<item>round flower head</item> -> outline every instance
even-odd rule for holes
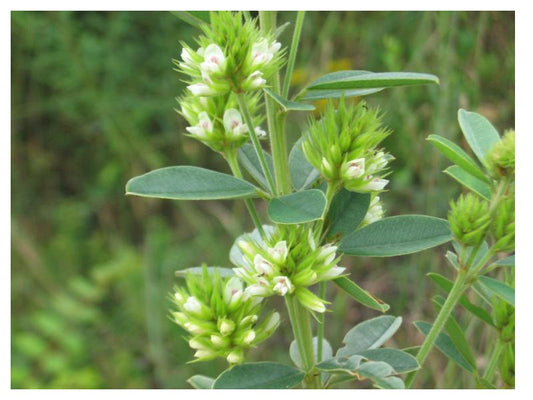
[[[214,150],[220,152],[227,150],[235,149],[240,147],[249,140],[248,127],[243,121],[241,114],[238,110],[237,102],[234,95],[217,97],[187,96],[179,99],[181,110],[179,112],[187,121],[191,125],[185,128],[189,136],[198,140],[207,145]],[[259,115],[258,110],[258,106],[260,93],[246,95],[246,100],[249,108],[252,115]],[[260,124],[262,121],[262,117],[253,117],[253,122],[255,126],[255,134],[260,138],[266,137],[266,132],[260,128]]]
[[[387,165],[393,157],[378,147],[379,143],[388,136],[390,132],[381,126],[381,118],[377,110],[369,110],[363,102],[356,105],[350,105],[341,100],[336,111],[333,106],[333,102],[328,103],[324,114],[319,121],[311,120],[308,129],[303,135],[302,148],[308,160],[322,175],[329,182],[340,183],[348,190],[356,192],[383,192],[389,180],[383,178],[387,175]]]
[[[317,247],[310,230],[304,227],[289,225],[279,227],[274,231],[270,231],[266,241],[262,240],[256,233],[242,235],[236,242],[232,250],[232,261],[236,266],[233,271],[249,285],[245,292],[245,297],[264,297],[276,295],[280,296],[293,295],[308,309],[319,312],[324,312],[326,302],[311,292],[307,287],[322,281],[334,279],[343,273],[345,269],[337,265],[336,246],[332,244]]]
[[[172,298],[178,310],[171,313],[174,321],[189,333],[189,346],[195,350],[195,357],[198,362],[218,357],[225,357],[230,364],[243,363],[245,350],[256,345],[270,336],[275,330],[279,324],[279,314],[275,312],[269,314],[258,323],[259,315],[262,309],[261,298],[252,297],[248,296],[243,283],[238,277],[222,278],[217,269],[210,269],[203,267],[201,273],[197,274],[191,272],[186,275],[186,287],[177,287]]]
[[[210,24],[203,24],[201,28],[204,34],[198,40],[199,47],[196,51],[184,44],[180,60],[175,61],[180,71],[189,76],[189,83],[188,88],[194,96],[216,96],[223,95],[231,91],[239,93],[258,89],[266,85],[268,77],[278,70],[282,63],[281,44],[272,37],[263,35],[257,27],[257,21],[244,21],[241,12],[216,12],[211,15]]]
[[[472,193],[465,194],[467,195],[462,195],[455,201],[450,202],[450,210],[448,214],[448,219],[454,238],[460,243],[466,246],[477,246],[484,240],[491,223],[491,217],[489,211],[489,205],[487,201],[480,198],[476,195]]]

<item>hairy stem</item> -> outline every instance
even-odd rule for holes
[[[292,295],[285,296],[286,304],[293,332],[300,356],[302,369],[308,374],[303,382],[304,388],[320,388],[320,374],[314,375],[314,355],[311,326],[310,322],[309,313],[306,309],[302,307],[296,298]]]
[[[255,127],[252,120],[244,94],[241,93],[236,95],[240,110],[244,117],[245,123],[247,124],[249,137],[252,143],[261,166],[264,175],[268,183],[271,193],[276,193],[274,184],[273,179],[267,164],[260,142],[255,133]]]
[[[460,270],[452,288],[431,329],[425,339],[416,357],[416,358],[421,367],[425,361],[435,342],[445,325],[454,308],[467,287],[467,276],[465,270]],[[409,388],[412,384],[416,376],[417,371],[413,371],[407,376],[405,384],[406,388]]]
[[[266,240],[266,235],[263,229],[262,224],[260,220],[252,200],[250,199],[244,199],[247,208],[253,222],[259,233],[264,240]],[[241,170],[238,163],[237,154],[235,150],[225,152],[224,157],[228,163],[232,172],[234,176],[240,179],[243,178]]]

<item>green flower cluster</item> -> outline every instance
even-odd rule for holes
[[[216,269],[211,274],[207,267],[203,267],[201,274],[188,273],[186,277],[186,287],[176,287],[173,300],[179,311],[172,312],[172,316],[175,322],[190,334],[189,341],[190,347],[196,350],[195,356],[198,362],[212,359],[216,357],[225,357],[230,364],[240,363],[244,361],[244,351],[269,337],[276,330],[280,320],[278,312],[271,312],[258,324],[258,319],[262,309],[261,298],[249,296],[241,280],[236,277],[222,278]]]
[[[495,251],[512,251],[515,247],[515,210],[514,193],[505,196],[500,200],[495,210],[492,220],[491,231],[494,241],[493,247]]]
[[[180,71],[190,76],[188,89],[194,96],[214,96],[226,94],[231,91],[238,93],[258,89],[266,86],[266,79],[281,67],[282,59],[281,44],[272,37],[262,35],[258,29],[254,20],[244,21],[242,13],[224,12],[211,13],[210,24],[205,24],[201,27],[204,33],[197,41],[200,47],[195,51],[184,43],[181,55],[182,61],[176,62]]]
[[[489,211],[489,206],[488,202],[471,193],[465,195],[461,195],[456,201],[450,201],[450,210],[448,214],[448,219],[453,235],[458,242],[466,246],[477,246],[483,241],[488,231],[491,224],[491,217]]]
[[[265,297],[275,295],[283,296],[294,295],[302,305],[310,310],[321,312],[326,310],[325,301],[306,288],[322,281],[334,279],[343,273],[345,269],[336,265],[340,258],[336,256],[337,245],[329,244],[317,246],[310,230],[302,226],[289,225],[278,227],[274,232],[270,232],[266,241],[261,240],[256,231],[251,234],[245,234],[238,239],[234,247],[232,260],[237,267],[233,271],[250,285],[244,290],[252,296]]]
[[[487,157],[488,167],[491,174],[495,179],[508,178],[514,180],[515,170],[515,130],[509,130],[504,133],[504,135],[492,148]]]
[[[322,175],[330,183],[340,183],[348,190],[356,192],[378,192],[383,190],[389,181],[383,178],[387,175],[387,164],[394,158],[378,146],[391,132],[383,127],[380,114],[378,110],[368,108],[363,101],[353,106],[341,100],[336,111],[332,102],[328,103],[324,114],[320,120],[310,120],[308,129],[303,135],[302,148],[308,160]]]
[[[239,148],[248,140],[248,127],[238,109],[237,101],[232,93],[225,96],[207,97],[188,96],[178,100],[181,105],[181,112],[179,112],[188,122],[192,126],[186,127],[189,136],[202,142],[217,152]],[[246,95],[246,99],[251,115],[257,115],[260,93]],[[266,132],[259,126],[263,119],[262,117],[253,117],[253,121],[255,128],[255,133],[259,139],[267,136]]]

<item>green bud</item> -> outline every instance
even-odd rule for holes
[[[240,350],[233,350],[227,355],[227,359],[228,363],[233,364],[238,364],[243,362],[244,360],[243,352]]]
[[[231,341],[227,336],[223,336],[218,334],[212,334],[210,337],[211,342],[215,347],[220,348],[228,347],[231,343]]]
[[[302,305],[310,310],[315,311],[321,313],[325,312],[326,310],[325,304],[326,302],[307,289],[302,287],[298,287],[295,292],[296,297]]]
[[[467,195],[461,195],[457,200],[450,203],[450,210],[448,214],[448,220],[455,239],[464,245],[469,246],[477,246],[483,241],[490,225],[491,221],[488,202],[469,192]]]
[[[495,210],[491,226],[491,231],[494,239],[494,243],[493,247],[495,251],[512,251],[515,247],[515,209],[514,196],[509,195],[501,199]]]
[[[500,140],[491,149],[487,157],[488,168],[492,176],[497,179],[506,178],[510,179],[514,182],[515,170],[515,130],[508,130]]]
[[[222,318],[218,320],[218,322],[217,326],[220,333],[225,336],[230,335],[235,329],[235,323],[231,320]]]

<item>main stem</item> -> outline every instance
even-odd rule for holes
[[[498,361],[505,344],[501,339],[502,338],[498,338],[498,340],[495,348],[494,348],[486,370],[483,376],[483,378],[490,382],[491,381],[496,368],[498,365]]]
[[[320,374],[314,374],[314,366],[315,362],[314,355],[311,326],[309,316],[309,312],[301,306],[297,299],[292,295],[285,296],[286,304],[293,332],[300,356],[301,362],[301,366],[307,375],[303,383],[304,388],[320,388]]]
[[[432,327],[425,339],[416,357],[417,361],[421,367],[425,361],[435,342],[445,325],[454,308],[462,295],[467,286],[467,275],[465,270],[460,270],[452,288]],[[412,384],[416,376],[417,371],[412,371],[407,377],[405,384],[406,388],[409,388]]]

